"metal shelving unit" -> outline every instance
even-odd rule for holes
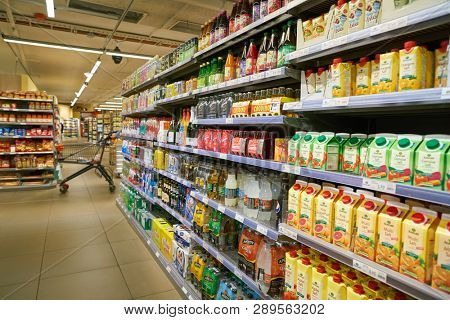
[[[54,154],[54,151],[37,151],[35,152],[0,152],[0,155],[29,155],[46,154]]]
[[[0,125],[6,125],[23,126],[52,126],[54,125],[53,122],[0,122]]]
[[[16,108],[0,108],[0,111],[14,112],[25,113],[53,113],[53,111],[51,110],[42,110],[34,109]]]
[[[38,167],[34,168],[30,167],[31,168],[0,168],[0,172],[14,172],[31,171],[53,171],[56,169],[53,167]]]
[[[256,117],[230,118],[199,119],[193,121],[194,124],[205,126],[212,126],[218,125],[222,126],[245,125],[285,125],[295,127],[299,127],[302,120],[299,118],[295,118],[283,116],[258,116]]]
[[[36,99],[18,98],[0,97],[0,100],[11,101],[31,102],[43,102],[52,103],[54,102],[53,99]]]
[[[0,139],[52,139],[55,137],[51,136],[0,136]]]

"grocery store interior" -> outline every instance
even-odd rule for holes
[[[29,300],[395,300],[450,300],[450,89],[449,80],[450,0],[60,0],[1,0],[0,13],[0,299]]]

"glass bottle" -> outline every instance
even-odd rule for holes
[[[240,27],[241,29],[244,28],[249,25],[252,21],[252,11],[249,2],[249,0],[243,0],[241,12],[240,17]]]
[[[285,59],[288,54],[295,51],[296,47],[295,21],[291,20],[289,21],[288,22],[287,27],[282,45],[278,55],[277,66],[280,67],[284,66],[286,63]]]
[[[257,73],[265,71],[267,67],[267,55],[268,47],[267,49],[268,35],[270,35],[266,32],[265,31],[263,40],[260,46],[257,62]]]
[[[237,3],[234,3],[231,14],[229,18],[229,34],[231,34],[235,32],[235,21],[237,9]]]
[[[219,57],[218,60],[218,64],[217,71],[215,77],[215,84],[218,84],[223,82],[224,80],[224,61],[223,57]]]
[[[276,68],[277,64],[277,51],[278,53],[277,46],[277,31],[273,28],[271,32],[271,37],[267,50],[266,61],[266,65],[265,70],[270,70]]]
[[[208,86],[210,86],[216,84],[216,77],[218,70],[218,58],[214,57],[211,62],[211,67],[208,82]]]
[[[242,28],[241,25],[241,17],[240,19],[243,4],[243,0],[239,0],[237,7],[235,19],[235,32],[240,30]]]
[[[246,73],[246,66],[247,48],[247,44],[245,41],[244,46],[244,48],[241,56],[240,63],[240,76],[238,77],[245,77]]]
[[[255,44],[255,42],[253,38],[252,40],[251,38],[249,47],[247,53],[246,60],[245,75],[251,75],[255,73],[256,73],[256,68],[258,56],[258,50]]]
[[[214,168],[214,169],[211,170],[207,180],[207,195],[209,199],[216,200],[218,197],[218,185],[219,175],[218,170]]]
[[[231,50],[229,50],[228,53],[225,65],[224,72],[224,81],[228,81],[234,79],[235,72],[235,68],[234,57]]]
[[[263,18],[268,15],[268,0],[260,0],[260,17]]]
[[[209,80],[211,72],[211,65],[209,61],[207,63],[206,61],[205,72],[205,87],[210,85]]]
[[[261,10],[260,4],[260,0],[255,0],[253,1],[252,10],[252,21],[254,22],[260,19],[261,15],[260,14],[260,8]]]
[[[276,67],[279,67],[280,65],[280,61],[284,61],[283,51],[283,47],[286,35],[287,29],[287,25],[284,25],[282,28],[282,34],[278,45],[278,49],[277,58]]]

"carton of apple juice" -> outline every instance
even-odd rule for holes
[[[368,149],[367,162],[365,169],[365,176],[369,178],[376,179],[387,179],[388,168],[389,158],[389,150],[394,143],[396,139],[396,135],[392,134],[377,134]]]
[[[373,141],[375,139],[375,135],[373,134],[374,135],[369,135],[365,141],[361,144],[360,149],[360,161],[359,174],[363,174],[364,173],[367,166],[368,156],[368,149],[370,145]]]
[[[299,224],[299,229],[304,232],[311,235],[313,230],[313,226],[315,217],[315,203],[314,199],[319,193],[321,189],[320,185],[312,183],[308,183],[308,185],[304,191],[302,192],[300,197],[301,201],[300,215]]]
[[[300,196],[306,187],[308,183],[302,180],[297,180],[293,186],[289,189],[288,198],[288,205],[287,224],[290,226],[298,229],[298,224],[300,216],[301,206],[301,201]]]
[[[415,151],[421,142],[423,137],[419,135],[399,135],[396,142],[392,146],[389,151],[389,155],[388,157],[389,161],[388,170],[388,180],[392,182],[400,183],[405,184],[411,184],[412,182],[414,162],[414,157]]]
[[[301,139],[299,149],[299,165],[302,167],[309,167],[311,166],[312,154],[312,149],[314,141],[319,134],[318,132],[309,132]]]
[[[450,294],[450,214],[443,214],[439,225],[436,231],[436,236],[435,240],[432,279],[432,287],[443,291]]]
[[[316,169],[331,171],[337,171],[339,167],[339,143],[335,138],[334,133],[330,132],[323,132],[315,139],[312,149],[312,161],[311,168]]]
[[[350,136],[350,134],[346,133],[336,133],[335,138],[339,146],[339,157],[338,162],[339,160],[338,167],[338,171],[342,171],[343,161],[343,157],[344,147],[345,143],[349,140]]]
[[[333,229],[334,215],[334,205],[340,194],[340,192],[337,188],[327,187],[323,187],[322,191],[319,193],[315,199],[315,217],[313,229],[313,235],[327,242],[331,242]]]
[[[350,191],[344,191],[342,195],[335,204],[334,223],[333,234],[332,236],[333,244],[347,250],[352,250],[353,236],[354,236],[353,231],[355,229],[356,219],[356,210],[362,198],[360,194]]]
[[[364,134],[352,134],[350,138],[346,142],[343,147],[342,171],[346,173],[360,174],[361,160],[361,148],[368,136]]]

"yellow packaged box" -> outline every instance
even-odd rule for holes
[[[300,230],[309,234],[312,234],[314,220],[315,218],[315,203],[314,199],[321,190],[321,186],[313,183],[309,183],[307,187],[301,194],[301,207],[299,223],[299,228]]]
[[[327,293],[328,273],[327,275],[325,266],[319,264],[319,265],[315,266],[312,268],[311,277],[311,300],[326,300],[327,298]]]
[[[322,191],[315,197],[315,216],[313,230],[313,235],[316,237],[328,242],[331,242],[333,229],[334,217],[335,208],[334,207],[336,201],[340,193],[340,192],[337,188],[327,187],[323,187]]]
[[[301,200],[300,196],[301,194],[307,186],[307,182],[300,180],[296,180],[296,183],[290,188],[288,196],[288,205],[287,224],[295,228],[299,228],[299,222],[301,210]]]
[[[167,221],[163,218],[156,218],[152,220],[152,239],[158,248],[161,248],[161,246],[162,230],[170,226]]]
[[[399,91],[416,90],[425,88],[426,76],[426,53],[424,48],[417,45],[415,41],[408,41],[404,43],[404,49],[400,50],[399,59],[400,59],[399,70]]]
[[[173,258],[172,251],[172,245],[174,237],[174,232],[172,227],[168,226],[162,229],[161,236],[161,245],[160,249],[161,251],[168,261],[172,262]]]
[[[310,257],[302,257],[297,260],[297,266],[296,289],[296,296],[298,300],[309,300],[311,297],[311,291],[312,265]]]
[[[295,250],[286,252],[285,277],[284,291],[283,300],[296,300],[296,291],[297,269],[297,265],[299,258],[299,256]]]
[[[330,66],[331,78],[332,94],[332,98],[342,97],[346,97],[351,95],[352,82],[351,79],[351,64],[349,63],[343,62],[341,58],[335,58],[332,65]]]
[[[379,81],[378,88],[378,93],[383,93],[394,92],[398,91],[399,62],[399,54],[398,49],[392,49],[390,53],[381,54],[380,59]]]
[[[438,289],[450,294],[450,214],[443,214],[439,225],[436,231],[433,261],[432,284],[434,288]]]
[[[356,84],[355,95],[367,95],[371,93],[371,63],[368,58],[369,57],[361,57],[359,62],[356,65]]]
[[[347,287],[347,300],[368,300],[368,298],[364,289],[362,285],[358,284],[355,284],[355,285]]]
[[[352,250],[353,231],[356,223],[356,209],[361,200],[361,196],[354,192],[348,191],[344,191],[341,197],[337,201],[335,205],[334,223],[333,234],[333,244],[338,246],[347,250]]]
[[[449,42],[448,40],[442,40],[439,48],[435,50],[435,70],[434,87],[438,88],[439,87],[446,87],[447,85],[448,69],[447,71],[448,58],[447,49]]]

